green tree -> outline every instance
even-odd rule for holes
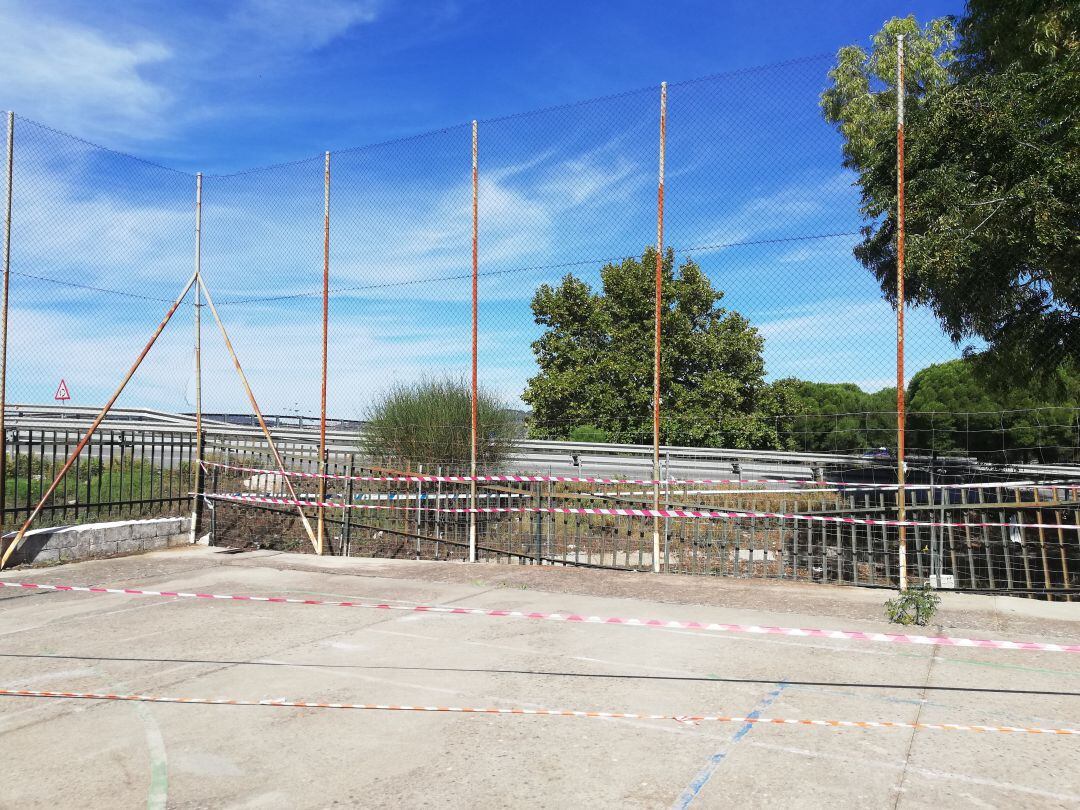
[[[1080,407],[1080,375],[1062,375],[1057,384],[1043,392],[1034,392],[1030,386],[1000,380],[990,385],[978,371],[978,357],[932,365],[915,374],[908,386],[910,413],[908,422],[909,444],[914,452],[963,455],[1001,462],[1043,461],[1048,462],[1077,461],[1080,441]]]
[[[895,387],[869,394],[853,383],[818,383],[799,380],[791,383],[798,406],[796,414],[783,422],[792,444],[799,449],[810,451],[828,451],[841,453],[858,452],[879,447],[895,448],[896,416],[896,400]]]
[[[1014,379],[986,380],[982,358],[975,356],[925,367],[913,376],[907,388],[907,452],[912,455],[963,455],[993,462],[1075,462],[1080,460],[1080,374],[1059,369],[1054,384],[1040,389]],[[856,452],[881,447],[896,450],[896,388],[890,387],[869,394],[851,383],[823,383],[794,380],[786,382],[798,404],[794,415],[781,420],[781,433],[790,446],[809,451]]]
[[[577,425],[590,425],[605,431],[614,442],[648,442],[652,438],[653,346],[656,251],[647,248],[640,261],[632,258],[601,268],[601,291],[570,274],[557,286],[542,285],[531,303],[536,322],[546,329],[533,346],[540,372],[528,382],[523,398],[532,408],[530,434],[539,438],[566,438]],[[662,278],[661,440],[670,444],[774,449],[781,446],[775,417],[795,405],[784,385],[767,385],[764,380],[763,339],[742,315],[719,306],[724,293],[715,289],[696,263],[687,259],[677,270],[670,249],[662,260]]]
[[[841,49],[821,101],[824,115],[844,135],[843,164],[857,173],[866,228],[854,255],[879,278],[885,296],[895,301],[896,192],[895,81],[896,35],[905,34],[907,293],[909,302],[930,307],[954,342],[981,338],[991,349],[979,357],[990,368],[1037,372],[1045,381],[1062,365],[1075,366],[1080,347],[1080,128],[1075,110],[1080,107],[1080,9],[1075,0],[969,0],[966,14],[957,24],[944,17],[921,28],[913,17],[891,20],[874,36],[869,52],[855,45]]]
[[[423,464],[427,472],[441,465],[446,473],[460,474],[469,470],[471,450],[471,389],[467,382],[459,378],[447,377],[393,386],[367,413],[365,426],[360,438],[361,447],[374,459],[399,466]],[[481,388],[478,392],[478,427],[479,445],[478,464],[483,471],[499,471],[522,431],[516,416],[497,396]]]

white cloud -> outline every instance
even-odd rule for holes
[[[8,396],[11,402],[48,402],[61,376],[67,381],[76,405],[101,404],[113,390],[166,311],[165,303],[93,297],[84,292],[61,289],[62,299],[29,304],[19,295],[11,311]],[[466,376],[469,366],[470,332],[466,310],[457,320],[429,307],[422,317],[408,317],[393,304],[381,301],[363,311],[331,310],[329,367],[329,411],[347,418],[361,416],[368,404],[393,384],[448,374]],[[321,326],[318,301],[310,307],[285,309],[271,305],[220,306],[220,312],[260,406],[267,412],[318,412],[320,392]],[[189,294],[133,378],[118,405],[138,405],[178,411],[193,407],[193,305]],[[483,325],[479,346],[483,381],[514,403],[533,367],[529,351],[514,324]],[[248,403],[211,314],[203,309],[203,397],[206,410],[249,412]],[[522,363],[504,367],[499,363],[506,346],[520,346]]]
[[[873,391],[894,384],[896,322],[894,309],[882,298],[870,299],[822,298],[794,307],[762,312],[750,318],[765,339],[766,368],[770,379],[790,376],[822,382],[854,382],[866,391]],[[907,378],[928,365],[957,358],[962,351],[941,332],[932,313],[924,308],[910,308],[907,313]]]
[[[174,294],[192,270],[194,237],[194,178],[151,168],[128,159],[57,142],[31,125],[17,123],[13,209],[12,268],[17,272],[27,272],[94,285],[120,288],[146,295]],[[117,190],[116,176],[121,178],[121,188],[130,184],[130,194]],[[112,173],[109,183],[100,181],[101,174]]]
[[[234,12],[232,19],[237,27],[273,42],[276,49],[284,48],[306,50],[313,50],[328,44],[357,26],[376,21],[380,4],[371,0],[307,0],[301,3],[294,0],[244,0]]]
[[[133,129],[143,137],[159,134],[163,127],[161,117],[171,98],[162,85],[147,76],[148,70],[173,58],[172,48],[155,37],[142,37],[123,40],[73,21],[55,17],[19,3],[4,3],[0,10],[0,102],[11,109],[27,113],[58,127],[73,129],[90,138],[126,138]]]
[[[806,341],[810,337],[834,336],[845,341],[853,336],[878,333],[883,323],[888,329],[893,322],[889,318],[896,318],[891,307],[885,300],[865,300],[825,299],[798,308],[804,313],[758,322],[758,330],[767,340],[786,341],[796,344]],[[843,324],[842,333],[837,328],[837,324]]]
[[[446,276],[468,276],[471,268],[472,211],[467,162],[457,177],[416,172],[389,159],[368,164],[346,156],[339,165],[332,162],[331,213],[331,276],[334,289],[360,288],[345,297],[457,302],[470,298],[468,279],[437,281]],[[557,155],[551,150],[523,162],[486,167],[479,180],[480,233],[479,244],[481,273],[549,263],[569,254],[574,259],[597,254],[595,245],[577,250],[573,239],[619,241],[624,218],[611,215],[643,180],[635,165],[616,150],[602,157],[594,152]],[[322,252],[321,161],[307,168],[285,170],[289,177],[207,178],[204,194],[204,265],[221,299],[317,293]],[[482,296],[486,301],[527,298],[533,290],[515,274],[482,278]]]
[[[853,261],[853,249],[860,241],[859,236],[842,236],[844,237],[825,238],[807,242],[800,242],[776,258],[776,264],[796,264],[805,265],[809,263],[828,266],[832,268],[839,267],[841,263]]]
[[[851,187],[851,176],[844,171],[824,178],[810,179],[805,178],[739,204],[731,213],[719,216],[719,222],[711,228],[697,235],[685,237],[693,242],[679,247],[715,245],[717,250],[724,245],[778,236],[791,236],[798,233],[797,229],[824,217],[831,217],[836,210],[848,212],[858,210],[852,202],[854,193]]]
[[[56,0],[48,5],[27,0],[0,0],[0,106],[82,136],[124,148],[172,135],[183,124],[209,113],[235,115],[235,105],[214,106],[199,88],[253,74],[262,76],[296,68],[294,61],[379,18],[380,0],[244,0],[225,16],[213,9],[203,13],[186,5],[128,6],[121,12],[101,4],[76,5],[67,0]]]

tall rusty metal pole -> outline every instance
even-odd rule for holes
[[[194,272],[180,294],[175,300],[113,394],[94,419],[49,486],[41,495],[39,500],[0,558],[0,570],[4,567],[15,550],[22,542],[24,536],[69,470],[73,465],[113,406],[169,322],[196,280]]]
[[[200,171],[196,176],[195,226],[195,271],[196,281],[194,287],[194,325],[195,401],[196,413],[195,444],[196,458],[194,468],[194,482],[191,524],[191,541],[196,542],[203,507],[202,498],[204,488],[205,474],[203,467],[204,443],[202,419],[201,360],[201,291],[200,287],[201,273],[201,243],[202,187],[203,176]]]
[[[666,82],[662,82],[660,99],[659,156],[657,214],[657,240],[655,269],[654,356],[653,383],[653,510],[660,511],[660,417],[661,395],[661,341],[663,258],[664,191],[664,175],[665,163],[667,88]],[[661,521],[659,517],[654,517],[653,538],[653,572],[660,572],[660,543]]]
[[[6,385],[10,264],[14,161],[14,113],[9,111],[7,116],[4,233],[3,249],[2,314],[0,314],[0,527],[3,524],[6,506],[7,444],[6,427]]]
[[[907,547],[906,540],[905,441],[906,416],[905,397],[905,354],[904,331],[905,297],[904,285],[905,263],[904,132],[904,35],[897,36],[897,288],[897,336],[896,359],[897,411],[897,503],[899,546],[899,585],[901,590],[907,589]]]
[[[477,468],[478,446],[478,123],[473,119],[472,124],[472,288],[471,386],[470,516],[469,529],[469,562],[476,562],[477,558]]]
[[[330,224],[330,151],[325,152],[324,184],[324,252],[323,275],[322,316],[322,353],[319,465],[320,474],[318,489],[320,503],[317,514],[317,554],[322,555],[325,551],[325,535],[324,504],[326,500],[327,449],[326,444],[328,352],[329,275]]]

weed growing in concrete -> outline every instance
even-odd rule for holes
[[[923,626],[927,625],[935,613],[940,602],[940,598],[931,588],[928,584],[915,587],[910,587],[900,593],[897,597],[886,602],[884,607],[886,616],[890,622],[907,626],[912,624]]]

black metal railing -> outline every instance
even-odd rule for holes
[[[183,513],[191,509],[195,437],[192,431],[139,430],[102,428],[97,431],[43,507],[34,526],[48,526]],[[82,435],[78,430],[19,428],[8,431],[6,470],[4,485],[3,528],[7,530],[18,528],[31,512],[77,445]]]
[[[804,515],[825,520],[801,520],[776,517],[672,518],[661,521],[661,568],[673,573],[783,579],[895,588],[900,573],[897,528],[883,523],[896,519],[896,491],[874,488],[851,492],[830,488],[771,491],[762,487],[675,485],[664,488],[663,505],[679,508]],[[1027,594],[1071,599],[1080,598],[1080,510],[1074,486],[1011,484],[1005,481],[999,486],[907,491],[908,534],[907,569],[912,580],[959,590]],[[620,515],[547,512],[552,507],[648,507],[652,490],[629,482],[595,485],[545,481],[481,485],[477,505],[488,507],[541,507],[543,511],[506,511],[478,515],[477,552],[481,560],[645,570],[652,569],[652,519]],[[468,516],[445,510],[468,505],[467,484],[354,480],[346,476],[379,476],[407,471],[389,463],[376,464],[360,453],[335,453],[328,460],[328,472],[347,477],[327,482],[326,500],[353,508],[325,510],[327,554],[424,559],[464,559],[468,549]],[[217,467],[206,483],[215,503],[215,543],[311,550],[295,508],[227,499],[245,495],[286,496],[282,477]],[[217,450],[217,459],[239,467],[274,468],[266,449],[249,443]],[[287,468],[315,473],[320,468],[314,451],[284,458]],[[314,478],[291,478],[298,499],[314,501],[318,485]],[[461,470],[410,469],[414,472],[455,474]],[[304,507],[312,524],[316,510]]]

